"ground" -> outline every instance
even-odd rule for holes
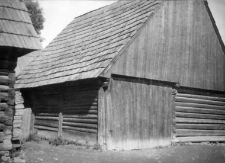
[[[203,143],[199,144],[179,145],[171,147],[167,147],[151,149],[142,150],[124,151],[104,151],[91,149],[87,149],[87,147],[81,147],[72,145],[58,146],[52,146],[47,143],[27,142],[23,145],[20,155],[14,159],[16,163],[22,162],[31,163],[225,163],[225,144],[211,144]]]

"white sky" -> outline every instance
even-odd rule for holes
[[[44,24],[44,28],[41,33],[41,36],[45,39],[42,43],[43,47],[44,47],[50,43],[69,23],[76,17],[92,10],[94,10],[104,6],[112,3],[116,1],[114,0],[81,0],[38,0],[38,1],[40,5],[43,9],[44,16],[46,20]],[[225,0],[208,0],[209,4],[209,6],[214,17],[219,30],[224,42],[225,42]]]

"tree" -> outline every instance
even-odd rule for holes
[[[45,20],[44,16],[43,15],[43,9],[42,9],[37,1],[27,0],[25,0],[25,4],[28,10],[29,15],[30,13],[31,20],[33,24],[34,28],[39,36],[40,36],[41,32],[41,31],[43,28],[44,27],[43,24]]]

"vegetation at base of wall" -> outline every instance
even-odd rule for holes
[[[50,145],[56,146],[63,145],[70,145],[83,146],[83,144],[79,143],[76,141],[74,141],[62,138],[63,137],[55,137],[57,138],[50,139],[48,140]]]

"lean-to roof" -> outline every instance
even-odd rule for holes
[[[38,37],[31,22],[31,20],[27,11],[27,9],[23,1],[21,0],[1,0],[0,3],[0,47],[13,47],[27,49],[35,50],[37,49],[41,49],[41,45]]]
[[[112,59],[118,55],[135,36],[144,24],[157,10],[161,5],[162,2],[157,0],[137,0],[133,1],[120,1],[113,4],[78,17],[73,20],[43,51],[40,56],[35,58],[18,77],[17,87],[22,88],[35,87],[52,84],[61,83],[68,81],[73,81],[83,79],[98,77],[105,68],[110,65]]]

